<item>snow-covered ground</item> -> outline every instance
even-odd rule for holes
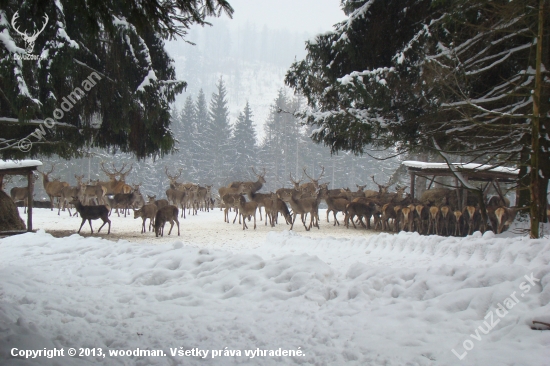
[[[82,227],[83,236],[69,233],[77,230],[81,220],[35,208],[34,224],[41,231],[0,239],[0,365],[79,365],[83,364],[128,365],[222,365],[243,364],[260,365],[289,364],[336,365],[549,365],[550,356],[550,331],[531,330],[532,320],[550,322],[550,240],[476,233],[466,238],[423,237],[413,233],[387,234],[335,227],[322,221],[320,230],[305,231],[301,225],[292,233],[285,224],[273,229],[260,225],[257,230],[244,231],[237,225],[223,223],[222,213],[216,211],[181,220],[181,236],[155,238],[153,233],[139,234],[140,220],[114,217],[111,234],[89,237],[89,226]],[[31,350],[48,350],[63,349],[64,357],[13,358],[10,354]],[[137,355],[113,356],[109,352],[121,350]],[[78,352],[76,357],[67,356],[72,347]],[[143,351],[156,352],[157,356],[143,355]]]

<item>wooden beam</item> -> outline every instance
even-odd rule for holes
[[[415,175],[412,171],[410,174],[411,183],[410,181],[410,193],[413,200],[415,199]]]
[[[28,204],[27,213],[27,231],[31,232],[32,230],[32,220],[33,196],[33,191],[34,175],[32,170],[29,170],[27,175],[28,183],[28,193],[27,206]]]

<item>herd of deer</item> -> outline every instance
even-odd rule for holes
[[[416,231],[422,234],[455,235],[462,236],[477,230],[486,230],[490,227],[499,234],[511,223],[516,213],[502,197],[491,197],[486,206],[488,222],[484,223],[479,206],[472,201],[462,210],[457,210],[456,190],[442,188],[426,190],[418,201],[405,193],[406,187],[397,187],[395,192],[388,192],[390,184],[380,185],[372,178],[379,191],[365,190],[366,185],[357,186],[357,192],[347,189],[328,189],[329,183],[319,183],[324,173],[324,166],[317,178],[310,177],[304,168],[303,173],[310,181],[302,184],[303,178],[298,181],[289,175],[294,188],[282,188],[270,193],[259,193],[265,182],[265,168],[260,175],[252,168],[257,181],[237,181],[218,189],[219,197],[215,200],[212,195],[212,184],[201,188],[199,184],[178,182],[183,169],[173,176],[165,169],[170,185],[166,192],[167,199],[156,200],[156,196],[149,196],[146,203],[140,191],[140,184],[128,185],[125,180],[132,168],[125,171],[126,163],[119,169],[108,170],[101,162],[101,169],[109,177],[108,181],[83,182],[83,176],[75,175],[77,186],[71,186],[65,181],[49,178],[55,167],[53,164],[49,172],[40,172],[45,190],[50,198],[50,207],[53,211],[53,201],[57,199],[59,213],[66,208],[71,215],[69,204],[73,205],[82,219],[79,232],[87,219],[93,234],[91,220],[102,219],[103,224],[98,231],[106,224],[110,225],[109,216],[113,208],[123,210],[125,217],[130,208],[134,208],[134,218],[143,218],[141,233],[146,233],[146,220],[149,219],[149,232],[154,228],[156,236],[162,235],[165,223],[170,222],[170,234],[175,223],[179,229],[178,217],[181,209],[181,217],[186,218],[186,213],[196,215],[199,210],[209,211],[217,200],[220,209],[225,209],[224,221],[229,223],[229,212],[232,208],[236,212],[233,223],[238,219],[244,230],[248,228],[246,220],[254,219],[254,229],[256,229],[256,212],[262,217],[262,207],[265,213],[265,225],[269,222],[272,227],[276,225],[281,214],[292,231],[298,214],[307,232],[313,227],[319,228],[319,205],[323,200],[327,206],[327,222],[332,211],[335,225],[340,225],[336,213],[344,214],[344,224],[348,229],[351,224],[356,229],[358,224],[370,230],[372,220],[374,229],[386,231]],[[27,188],[14,187],[11,191],[13,201],[27,201]]]
[[[332,212],[335,225],[341,225],[337,218],[337,212],[344,214],[344,224],[348,229],[350,224],[357,228],[356,223],[370,230],[373,220],[373,229],[387,231],[416,231],[422,234],[452,235],[461,236],[480,230],[485,231],[490,227],[499,234],[513,221],[516,211],[510,208],[507,199],[494,196],[486,205],[488,221],[484,224],[479,206],[471,198],[464,210],[457,210],[456,190],[442,188],[426,190],[418,201],[414,199],[408,194],[404,194],[407,187],[397,187],[396,192],[388,192],[390,184],[384,185],[378,184],[372,175],[373,182],[378,186],[379,191],[365,190],[366,185],[361,186],[357,185],[357,191],[353,192],[348,189],[328,189],[329,183],[319,183],[324,171],[324,166],[318,178],[310,177],[304,168],[304,173],[311,181],[303,184],[290,176],[294,188],[282,188],[270,193],[257,193],[265,182],[265,171],[261,174],[254,173],[259,179],[255,182],[234,182],[227,186],[219,189],[221,203],[225,208],[225,221],[229,223],[228,210],[233,208],[236,212],[233,224],[238,216],[243,222],[243,230],[247,228],[244,218],[254,218],[254,228],[256,228],[256,211],[259,210],[261,220],[261,208],[264,208],[266,218],[265,225],[269,221],[272,227],[276,224],[279,213],[283,216],[292,231],[298,213],[307,232],[313,227],[319,228],[319,205],[323,200],[327,206],[327,223]],[[310,214],[309,224],[305,222]]]

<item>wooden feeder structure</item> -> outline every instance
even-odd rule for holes
[[[415,184],[417,176],[425,178],[430,182],[428,188],[430,189],[436,177],[447,177],[451,176],[455,178],[455,189],[461,188],[462,198],[459,202],[461,211],[465,205],[466,206],[468,190],[464,188],[460,182],[456,177],[455,172],[460,173],[466,182],[472,181],[483,182],[487,182],[484,190],[484,194],[490,186],[492,184],[496,190],[502,194],[500,183],[513,184],[517,184],[519,173],[519,169],[475,163],[452,163],[453,171],[447,163],[431,163],[416,161],[403,161],[402,164],[407,167],[410,175],[410,192],[412,197],[415,198]],[[516,205],[519,196],[516,190]]]
[[[22,175],[27,177],[28,200],[27,217],[27,231],[32,232],[32,216],[34,180],[33,176],[38,167],[43,165],[41,161],[35,160],[0,160],[0,182],[2,182],[4,175]]]

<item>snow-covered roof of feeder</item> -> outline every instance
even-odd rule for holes
[[[36,170],[37,167],[43,165],[41,161],[37,160],[0,160],[0,174],[9,174],[11,173],[6,171],[15,171],[11,174],[17,173],[17,171],[23,172],[29,170]]]
[[[507,167],[473,163],[453,163],[452,165],[458,172],[472,180],[491,180],[495,179],[503,181],[517,179],[519,173],[519,169]],[[453,174],[447,163],[432,163],[417,161],[403,161],[402,164],[408,167],[409,172],[413,174],[422,175],[449,176]]]

